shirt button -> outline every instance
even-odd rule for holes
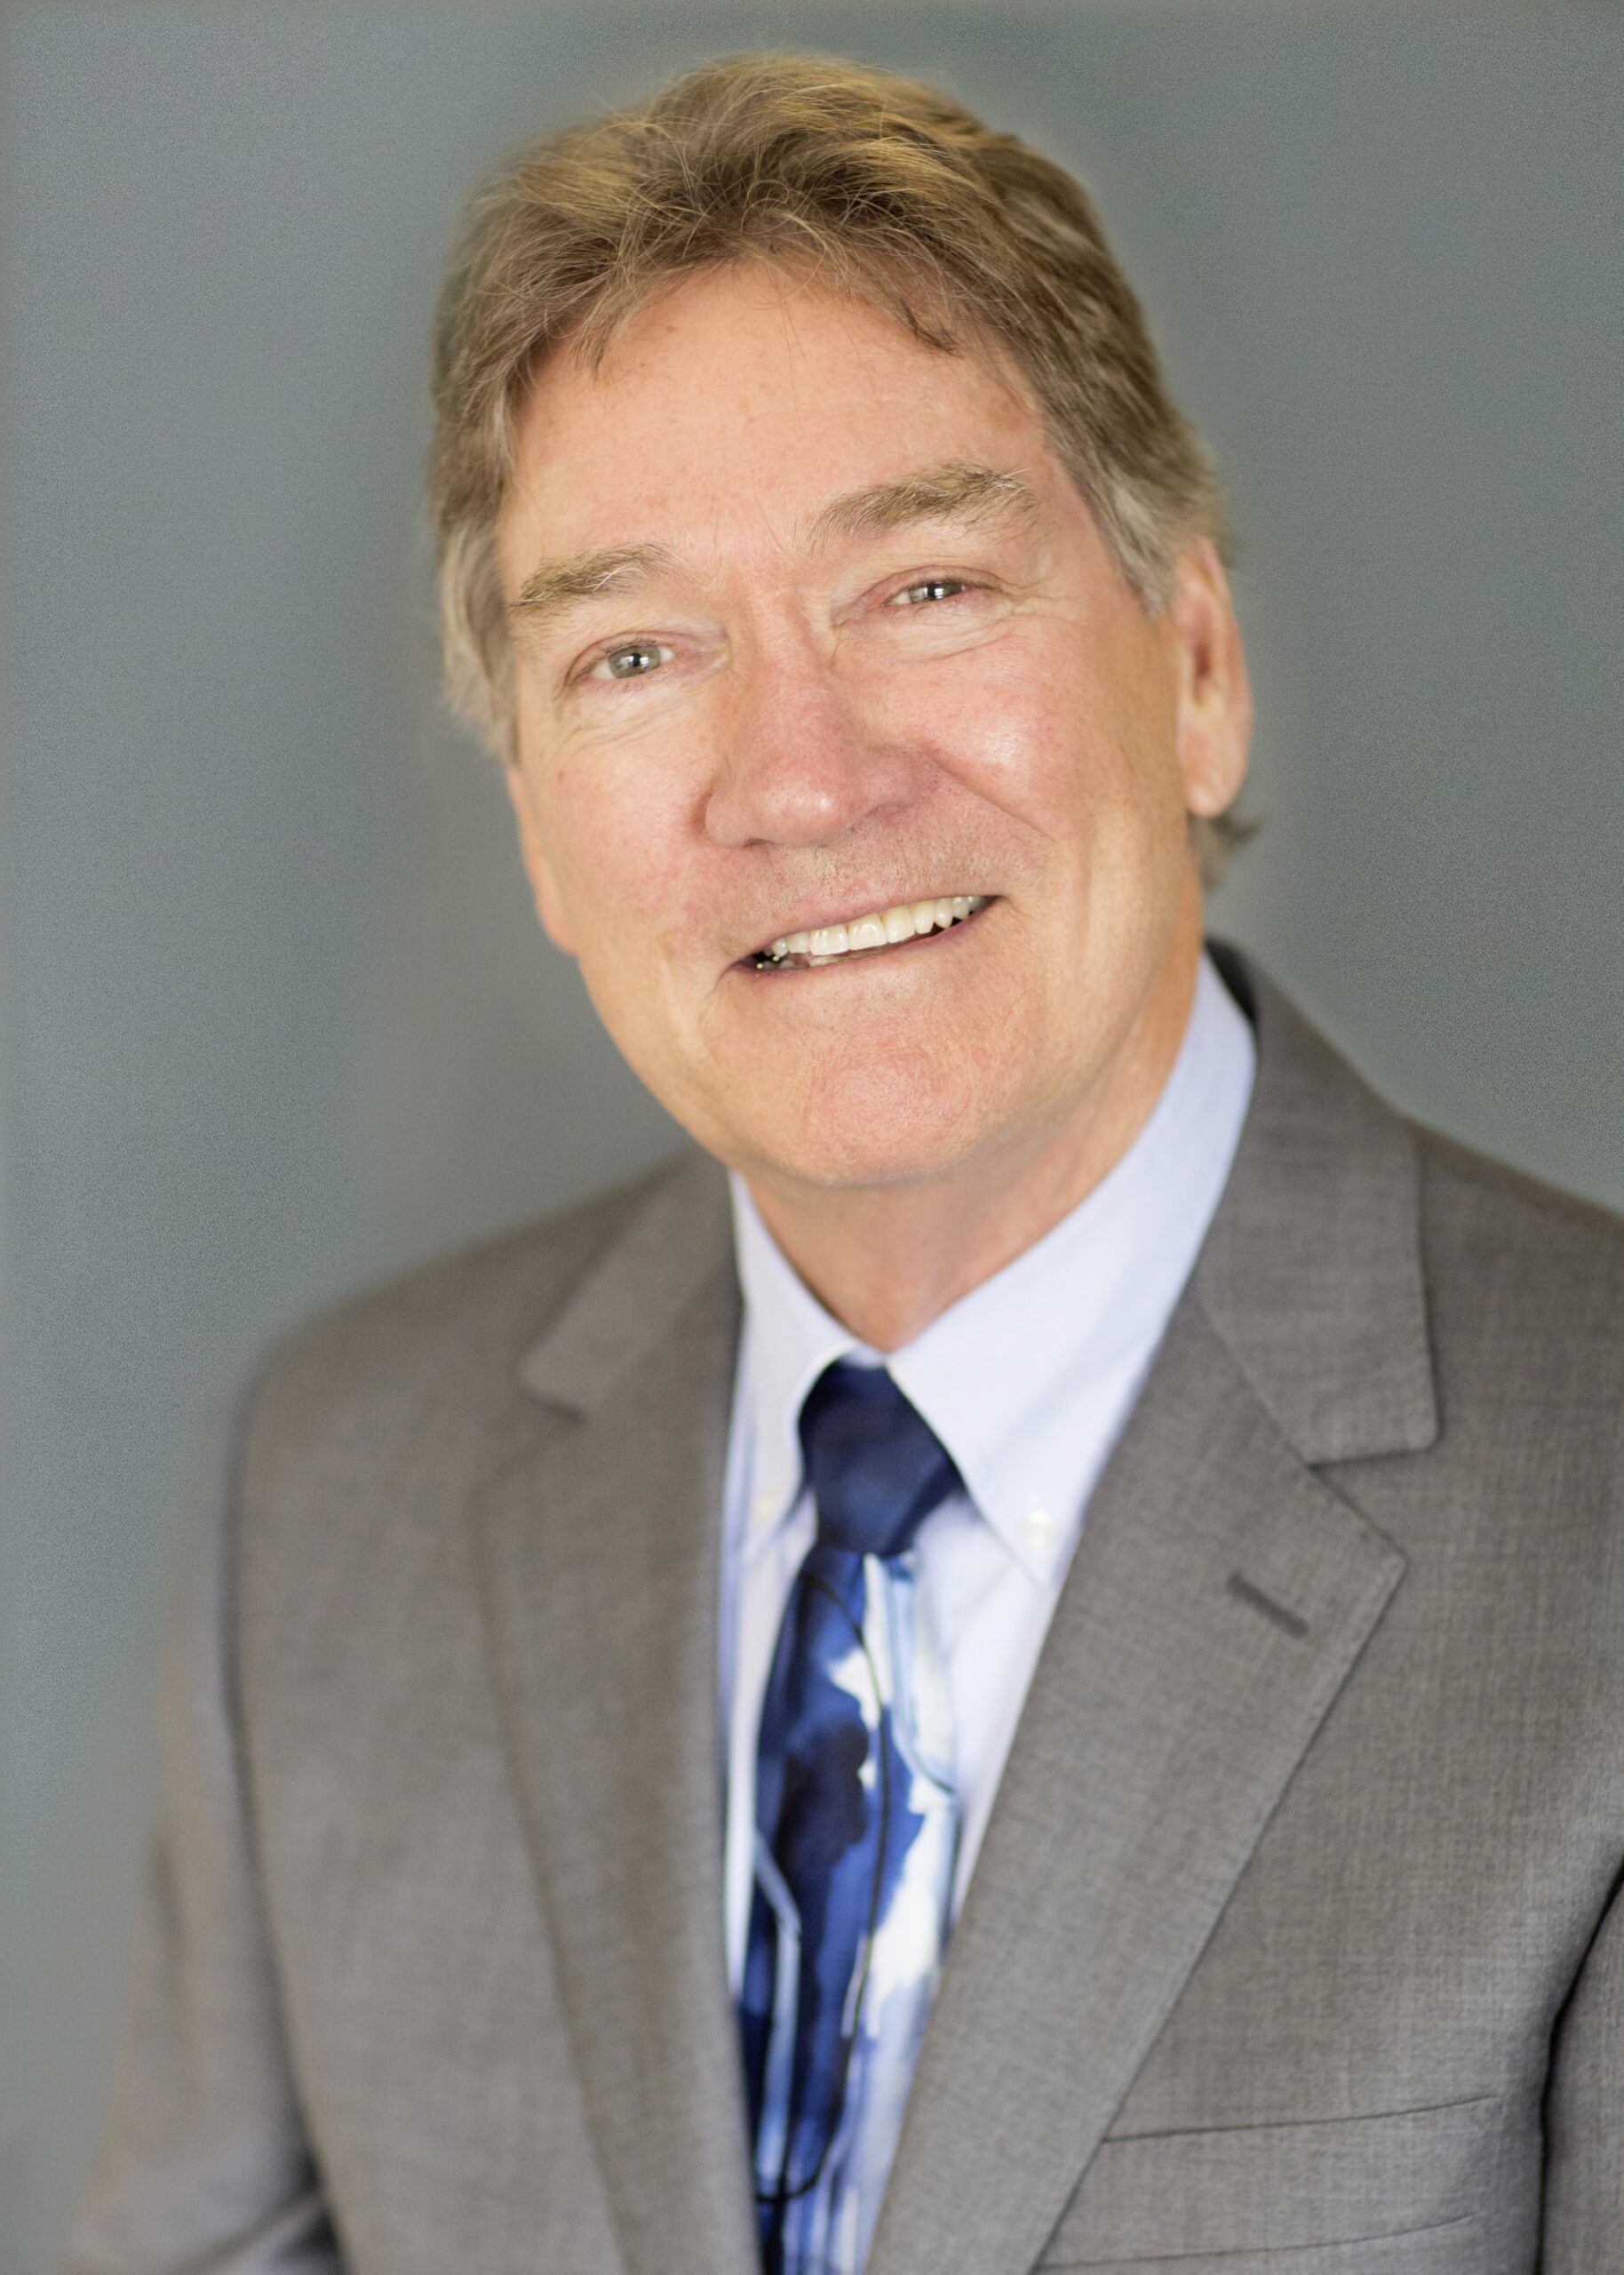
[[[1028,1513],[1023,1521],[1020,1529],[1023,1544],[1030,1553],[1039,1555],[1046,1554],[1054,1545],[1056,1529],[1054,1519],[1047,1511],[1036,1509]]]
[[[758,1533],[764,1531],[769,1525],[775,1514],[776,1504],[775,1493],[768,1489],[762,1489],[754,1494],[751,1512],[752,1529]]]

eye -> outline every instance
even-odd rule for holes
[[[671,652],[662,643],[650,639],[633,639],[603,652],[588,666],[582,677],[625,681],[649,677]]]
[[[971,589],[968,580],[943,577],[933,577],[919,580],[892,596],[888,606],[918,606],[922,602],[941,602]]]

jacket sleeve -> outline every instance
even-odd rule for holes
[[[1557,2026],[1546,2102],[1546,2167],[1540,2267],[1542,2275],[1592,2275],[1618,2263],[1624,2222],[1624,1886],[1618,1884]]]
[[[185,1569],[160,1693],[164,1799],[147,1873],[123,2040],[101,2153],[68,2243],[68,2275],[341,2275],[342,2263],[300,2117],[280,2011],[275,1972],[256,1871],[234,1685],[233,1569],[243,1449],[259,1378],[207,1432],[193,1518],[181,1535]]]

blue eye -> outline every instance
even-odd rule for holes
[[[599,664],[607,667],[609,676],[623,680],[646,676],[657,664],[663,651],[659,643],[652,641],[636,641],[608,652],[598,659]]]

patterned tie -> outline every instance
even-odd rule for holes
[[[764,2275],[859,2275],[872,2236],[945,1944],[957,1829],[949,1691],[918,1589],[913,1541],[921,1521],[961,1481],[949,1454],[885,1370],[838,1361],[824,1370],[802,1405],[800,1435],[817,1531],[789,1598],[765,1695],[758,1755],[755,1884],[740,2006]]]

